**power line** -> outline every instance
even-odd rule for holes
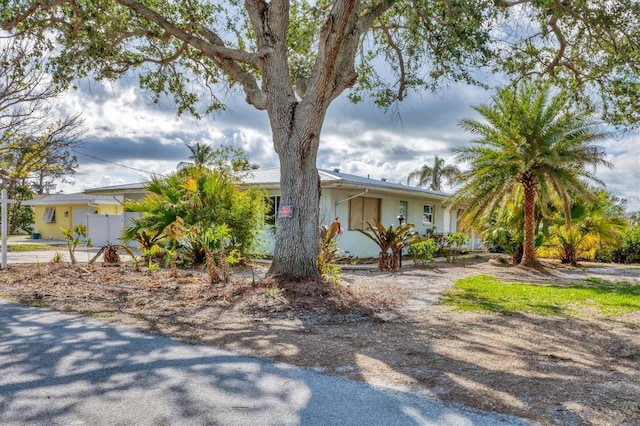
[[[71,150],[76,153],[84,156],[90,158],[107,163],[132,170],[144,173],[151,175],[158,175],[161,173],[152,172],[145,170],[140,169],[122,164],[107,160],[88,154],[84,153],[72,148]]]

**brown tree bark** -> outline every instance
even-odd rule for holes
[[[281,182],[281,194],[280,205],[293,205],[292,216],[277,218],[276,227],[276,241],[272,265],[267,273],[282,280],[314,280],[319,278],[317,263],[319,236],[318,219],[319,215],[320,181],[316,166],[316,155],[317,149],[305,149],[306,143],[300,143],[294,135],[285,143],[292,148],[279,150]],[[315,141],[308,141],[313,145],[317,145],[317,136]]]
[[[523,255],[520,264],[521,266],[532,267],[540,266],[536,256],[535,239],[535,208],[536,182],[534,177],[530,176],[524,176],[522,182],[524,189],[524,230]]]

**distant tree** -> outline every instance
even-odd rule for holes
[[[182,162],[178,164],[178,168],[182,168],[192,166],[199,168],[208,166],[208,165],[212,164],[214,155],[212,146],[207,144],[202,144],[196,141],[196,143],[187,145],[187,147],[191,153],[188,158],[189,162]]]
[[[53,112],[55,99],[61,92],[48,75],[45,66],[29,44],[13,41],[3,45],[0,50],[0,185],[8,191],[9,197],[15,200],[9,210],[9,232],[14,233],[21,229],[28,232],[33,225],[33,214],[30,207],[24,207],[21,201],[33,198],[33,194],[41,194],[54,190],[57,182],[64,182],[74,175],[78,162],[72,151],[81,145],[82,121],[79,115],[70,115],[61,119],[55,119]]]
[[[60,94],[60,90],[51,80],[43,60],[33,49],[33,45],[27,42],[3,38],[0,47],[0,133],[6,133],[30,136],[37,136],[43,123],[51,122],[52,110],[50,102]]]
[[[416,186],[424,186],[434,191],[443,192],[442,185],[444,180],[446,180],[449,186],[456,182],[461,173],[459,168],[455,165],[451,164],[445,164],[445,160],[435,155],[433,166],[425,164],[420,168],[410,173],[407,179],[407,185],[409,185],[411,180],[417,179],[417,183]]]
[[[197,168],[208,167],[210,166],[220,170],[224,169],[228,172],[239,172],[258,169],[258,165],[252,164],[241,149],[227,145],[223,145],[216,149],[207,144],[197,143],[188,145],[191,154],[188,158],[189,162],[182,162],[178,164],[178,168],[183,168],[193,166]]]
[[[525,81],[514,87],[501,89],[492,100],[492,104],[473,107],[486,121],[467,119],[460,121],[460,127],[479,136],[470,145],[454,149],[458,161],[470,163],[470,169],[463,173],[462,180],[466,184],[455,194],[455,203],[459,204],[463,202],[467,204],[466,218],[481,217],[487,210],[491,212],[500,207],[518,191],[523,190],[524,225],[523,230],[523,255],[520,264],[526,266],[538,266],[535,244],[535,213],[536,199],[543,207],[550,203],[560,205],[563,212],[567,230],[571,228],[571,196],[578,196],[584,199],[595,199],[584,179],[603,184],[592,172],[592,167],[600,165],[608,166],[603,149],[594,143],[608,137],[608,133],[600,129],[590,109],[573,109],[569,96],[563,92],[552,97],[550,86]]]

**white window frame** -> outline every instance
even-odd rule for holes
[[[434,214],[435,210],[434,205],[424,205],[423,208],[423,224],[433,224],[434,222]]]
[[[55,223],[56,221],[55,207],[46,207],[43,216],[43,220],[42,218],[43,223]]]
[[[279,195],[269,197],[269,202],[272,208],[270,210],[267,214],[267,216],[264,223],[270,226],[275,226],[277,222],[277,217],[278,211],[280,204],[281,198]]]
[[[399,203],[399,214],[404,216],[405,220],[405,223],[408,219],[408,202],[406,201],[401,200]]]

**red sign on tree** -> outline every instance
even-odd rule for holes
[[[281,204],[278,211],[278,218],[290,218],[293,216],[294,206],[293,204]]]

